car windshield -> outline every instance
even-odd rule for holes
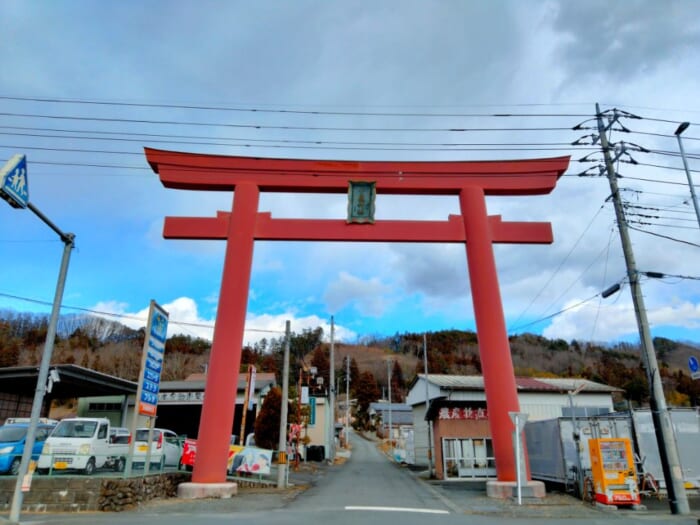
[[[5,442],[12,442],[21,441],[25,436],[27,432],[27,427],[18,427],[4,426],[0,428],[0,443]]]
[[[93,421],[61,421],[52,433],[52,437],[68,437],[87,438],[92,437],[97,426],[97,422]]]
[[[136,434],[135,441],[139,441],[144,442],[148,441],[148,429],[137,429]],[[159,438],[159,431],[155,430],[153,432],[152,441],[157,442]]]

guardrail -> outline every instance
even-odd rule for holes
[[[41,460],[33,460],[30,469],[35,475],[48,476],[83,475],[98,475],[102,477],[117,477],[126,478],[125,468],[128,455],[100,454],[80,454],[72,451],[59,449],[47,454],[42,454]],[[171,472],[178,471],[178,465],[166,466],[159,460],[150,462],[148,474],[160,474],[164,472]],[[140,455],[133,459],[131,477],[141,477],[145,475],[145,457]]]

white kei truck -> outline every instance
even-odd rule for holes
[[[46,440],[37,465],[37,471],[41,474],[71,470],[90,475],[98,468],[110,468],[116,471],[123,471],[128,457],[129,447],[128,440],[120,439],[117,433],[111,431],[110,421],[105,418],[70,418],[60,421]]]

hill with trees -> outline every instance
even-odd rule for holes
[[[578,341],[553,340],[538,335],[526,333],[509,337],[516,376],[581,377],[624,389],[623,400],[637,407],[648,403],[648,387],[638,345],[623,343],[608,346]],[[412,379],[424,370],[423,355],[424,333],[404,333],[389,337],[365,337],[361,344],[335,343],[334,348],[335,372],[338,393],[342,396],[345,391],[346,366],[349,359],[351,396],[368,403],[386,395],[390,368],[392,400],[399,403],[403,400]],[[61,317],[54,349],[52,363],[72,363],[130,380],[137,380],[145,329],[133,330],[118,323],[87,315]],[[0,310],[0,367],[38,365],[44,346],[48,324],[48,316]],[[472,331],[446,330],[425,334],[429,372],[443,374],[481,374],[481,365],[477,335]],[[688,356],[700,354],[698,345],[655,337],[654,342],[668,406],[697,406],[700,401],[700,381],[691,380],[686,367]],[[293,390],[300,383],[325,392],[329,384],[329,346],[321,328],[290,334],[290,385]],[[162,380],[182,380],[191,374],[205,370],[210,350],[210,341],[177,334],[167,340]],[[253,363],[259,371],[276,373],[280,384],[284,344],[284,337],[262,340],[243,349],[241,370]],[[316,367],[316,377],[310,377],[310,367]]]

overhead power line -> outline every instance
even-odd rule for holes
[[[139,124],[208,127],[217,127],[241,129],[273,129],[284,130],[366,132],[370,131],[393,132],[489,132],[512,131],[571,131],[571,127],[512,127],[508,128],[486,127],[457,127],[435,128],[385,127],[349,127],[327,126],[300,126],[265,124],[242,124],[207,122],[180,121],[174,120],[134,119],[110,117],[92,117],[40,114],[0,112],[0,116],[62,120],[96,122],[109,122]]]
[[[565,113],[447,113],[389,112],[339,111],[319,110],[277,109],[261,107],[221,106],[177,104],[105,101],[78,99],[0,96],[0,100],[8,100],[49,103],[88,105],[169,109],[204,110],[211,111],[230,112],[314,115],[343,116],[370,116],[393,117],[457,117],[461,118],[472,117],[494,117],[498,118],[519,117],[534,117],[538,118],[557,117],[574,117],[579,118],[590,117],[590,114]]]
[[[147,321],[146,317],[142,317],[131,315],[102,311],[81,307],[61,304],[61,309],[75,310],[92,314],[143,322],[145,326]],[[11,299],[36,304],[48,306],[53,306],[52,302],[24,297],[16,295],[0,292],[0,296]],[[176,320],[170,317],[168,321],[174,324],[185,326],[214,329],[214,324],[196,323]],[[245,328],[245,332],[278,333],[285,333],[284,330],[256,329],[251,328]]]

